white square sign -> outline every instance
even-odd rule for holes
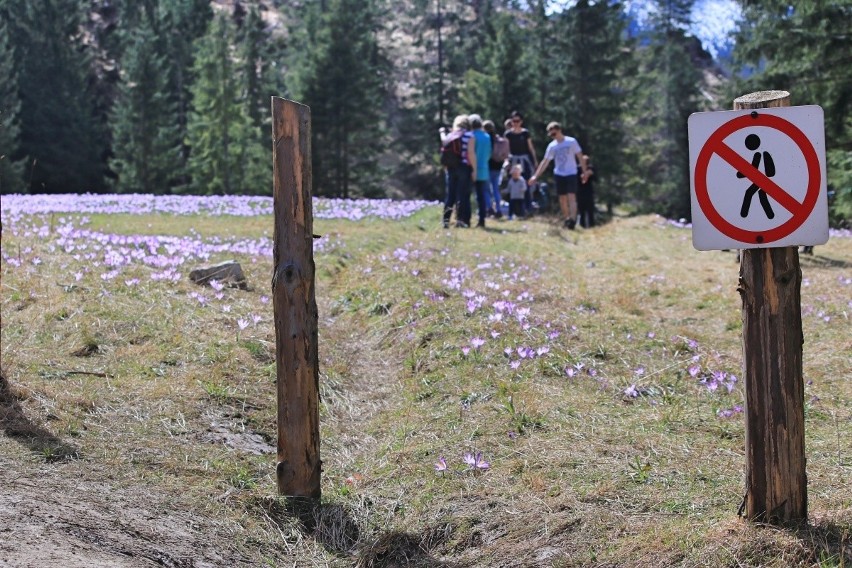
[[[746,110],[694,113],[688,119],[693,245],[698,250],[761,248],[825,244],[828,240],[828,214],[823,109],[817,105]]]

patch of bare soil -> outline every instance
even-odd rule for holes
[[[86,459],[79,459],[78,450],[72,445],[57,438],[45,427],[32,422],[14,397],[5,378],[0,377],[0,509],[0,567],[41,568],[45,566],[80,567],[141,567],[200,568],[246,564],[237,552],[229,549],[230,536],[223,525],[197,515],[173,502],[170,496],[146,486],[116,486],[110,481],[114,472],[105,471]]]

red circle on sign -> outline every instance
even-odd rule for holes
[[[819,195],[821,182],[821,172],[819,160],[815,150],[805,134],[792,123],[780,117],[760,112],[756,115],[752,113],[737,117],[722,125],[710,136],[703,146],[696,161],[694,181],[697,201],[708,220],[717,230],[729,237],[744,243],[765,245],[784,238],[800,227],[807,219],[815,206]],[[709,196],[707,184],[707,171],[711,157],[716,153],[716,149],[729,136],[742,128],[761,126],[775,129],[785,134],[796,143],[804,157],[808,172],[808,184],[805,198],[796,211],[791,211],[792,217],[780,226],[764,231],[752,231],[735,226],[722,217],[714,207]]]

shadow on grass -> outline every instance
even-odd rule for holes
[[[791,535],[795,536],[809,558],[803,558],[804,561],[816,563],[820,566],[852,566],[852,523],[842,524],[827,521],[788,529]]]
[[[804,266],[810,266],[824,268],[836,268],[847,269],[852,268],[852,263],[847,261],[830,258],[822,255],[818,255],[800,254],[800,264]]]
[[[750,565],[775,565],[780,559],[785,566],[815,566],[836,567],[852,565],[852,523],[836,522],[829,520],[821,520],[807,524],[794,524],[778,526],[744,521],[743,528],[747,529],[731,541],[734,560]]]
[[[385,532],[367,535],[364,529],[368,522],[366,518],[358,519],[351,509],[344,505],[320,502],[310,498],[262,498],[255,503],[264,510],[264,515],[281,527],[295,524],[303,535],[314,540],[330,553],[343,558],[353,559],[358,568],[373,568],[397,566],[440,568],[454,568],[454,564],[443,562],[432,557],[431,550],[446,541],[449,535],[444,531],[428,531],[423,535],[400,532]]]
[[[0,427],[4,432],[6,436],[20,443],[41,456],[48,462],[62,462],[78,457],[79,451],[75,446],[66,443],[46,429],[33,423],[26,415],[8,381],[2,373],[0,373]]]

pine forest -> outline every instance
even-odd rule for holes
[[[852,217],[852,0],[734,0],[738,16],[723,54],[713,53],[692,33],[698,24],[693,0],[645,0],[641,23],[634,18],[637,2],[525,0],[30,0],[0,0],[0,193],[131,193],[229,195],[271,195],[270,96],[281,96],[311,106],[314,193],[319,196],[441,199],[444,190],[437,129],[450,125],[457,114],[477,113],[501,126],[513,110],[523,114],[540,159],[546,143],[545,125],[557,120],[582,146],[596,164],[598,201],[605,207],[689,219],[690,213],[687,119],[693,112],[731,109],[733,98],[752,91],[778,89],[790,91],[793,105],[820,105],[824,110],[831,223],[846,227]]]

